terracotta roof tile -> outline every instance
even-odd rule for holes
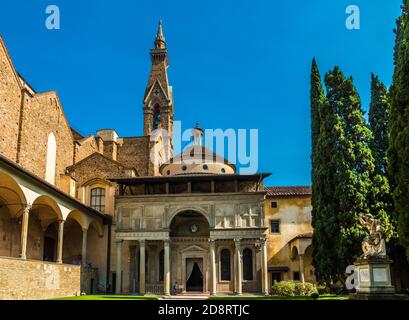
[[[312,194],[312,190],[311,186],[274,186],[270,187],[265,187],[265,191],[267,191],[267,196],[303,196],[310,195]]]

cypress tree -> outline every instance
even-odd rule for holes
[[[370,147],[373,140],[371,132],[365,120],[359,95],[353,84],[352,78],[346,78],[337,66],[325,75],[325,84],[327,94],[319,109],[320,128],[316,151],[317,155],[313,178],[315,195],[313,200],[315,207],[313,211],[314,239],[314,263],[318,280],[326,279],[327,283],[332,281],[343,280],[346,266],[352,264],[361,253],[361,242],[367,231],[358,223],[360,214],[371,213],[381,219],[389,235],[390,225],[384,204],[380,198],[381,193],[388,191],[387,179],[375,172],[375,161]]]
[[[368,116],[370,126],[373,136],[373,141],[371,147],[373,155],[375,159],[375,164],[376,172],[380,174],[386,174],[387,168],[387,158],[386,154],[389,144],[388,139],[390,111],[390,100],[389,93],[386,87],[379,79],[376,75],[372,74],[371,77],[371,98]]]
[[[373,137],[371,148],[375,161],[375,174],[373,180],[375,194],[368,198],[369,202],[372,206],[371,211],[383,217],[384,221],[389,220],[390,223],[384,226],[388,241],[390,237],[395,236],[396,222],[392,214],[393,209],[392,198],[389,181],[387,173],[387,152],[389,144],[389,126],[391,103],[390,95],[385,85],[379,79],[376,75],[371,74],[371,97],[370,108],[368,116],[369,122]]]
[[[312,224],[315,230],[313,236],[313,262],[317,279],[324,281],[327,279],[320,275],[325,274],[322,261],[325,256],[325,247],[321,246],[322,239],[325,234],[321,234],[322,229],[320,227],[320,217],[319,213],[321,209],[319,206],[322,195],[319,186],[320,181],[319,176],[319,169],[321,165],[318,152],[320,148],[318,145],[320,130],[320,109],[325,98],[322,85],[320,73],[315,58],[313,58],[311,67],[310,86],[310,103],[311,125],[311,157],[312,169],[311,173],[312,181]]]
[[[402,7],[402,14],[397,21],[396,36],[394,58],[395,68],[393,78],[393,83],[391,89],[391,108],[389,145],[388,154],[388,173],[393,190],[394,210],[398,223],[398,231],[401,244],[405,246],[408,259],[409,257],[409,4],[408,0],[404,0]]]
[[[319,112],[320,107],[323,102],[324,97],[324,93],[323,89],[319,70],[315,58],[313,58],[312,63],[311,70],[310,95],[311,129],[312,151],[312,161],[313,165],[312,172],[314,177],[314,166],[316,155],[316,147],[320,129]]]
[[[333,136],[333,129],[336,119],[333,111],[324,94],[319,71],[315,60],[313,58],[311,72],[311,89],[310,94],[311,112],[312,166],[312,224],[314,229],[313,240],[313,263],[317,280],[328,284],[337,279],[338,274],[342,272],[339,268],[340,264],[337,254],[334,249],[339,237],[338,218],[335,212],[337,212],[337,202],[334,198],[335,186],[334,174],[335,170],[332,154],[335,150],[335,140]]]
[[[326,75],[325,80],[327,91],[327,98],[336,118],[334,128],[335,150],[333,154],[335,165],[335,190],[334,195],[338,205],[337,211],[339,227],[339,240],[336,245],[336,251],[344,268],[353,262],[360,251],[361,240],[364,235],[363,229],[358,222],[359,214],[370,212],[365,202],[371,182],[367,171],[371,169],[371,154],[369,148],[370,131],[365,124],[359,96],[354,87],[351,78],[346,79],[339,68],[336,67]]]

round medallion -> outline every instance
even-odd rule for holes
[[[192,224],[191,226],[190,224],[190,231],[193,233],[197,233],[199,229],[199,228],[196,224]]]

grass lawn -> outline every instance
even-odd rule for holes
[[[224,296],[216,297],[218,296],[214,297],[209,297],[209,300],[315,300],[310,297],[306,296],[239,296],[241,297],[235,296]],[[349,296],[327,295],[322,295],[317,299],[320,300],[349,300],[350,298]]]
[[[116,295],[85,295],[83,296],[76,296],[63,298],[51,299],[54,300],[158,300],[159,296],[136,296]]]
[[[51,300],[157,300],[161,297],[157,296],[140,296],[118,295],[86,295],[82,296],[77,296],[61,298],[53,299]],[[214,297],[209,297],[208,300],[313,300],[312,298],[304,296],[241,296],[216,296]],[[321,295],[318,300],[347,300],[351,298],[348,296],[326,295]]]

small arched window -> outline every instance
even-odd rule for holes
[[[220,265],[221,263],[220,270],[220,277],[221,281],[230,281],[231,279],[231,255],[229,250],[227,249],[222,249],[220,255]]]
[[[100,211],[100,212],[104,212],[105,210],[105,189],[103,188],[93,188],[92,190],[91,188],[90,206],[94,209]]]
[[[57,147],[54,133],[50,133],[48,137],[47,146],[46,166],[45,179],[48,183],[54,184],[55,182],[56,160]]]
[[[245,280],[250,281],[248,280],[253,280],[253,253],[251,249],[247,248],[243,250],[243,280]]]
[[[159,282],[164,281],[164,250],[161,250],[159,254]]]

